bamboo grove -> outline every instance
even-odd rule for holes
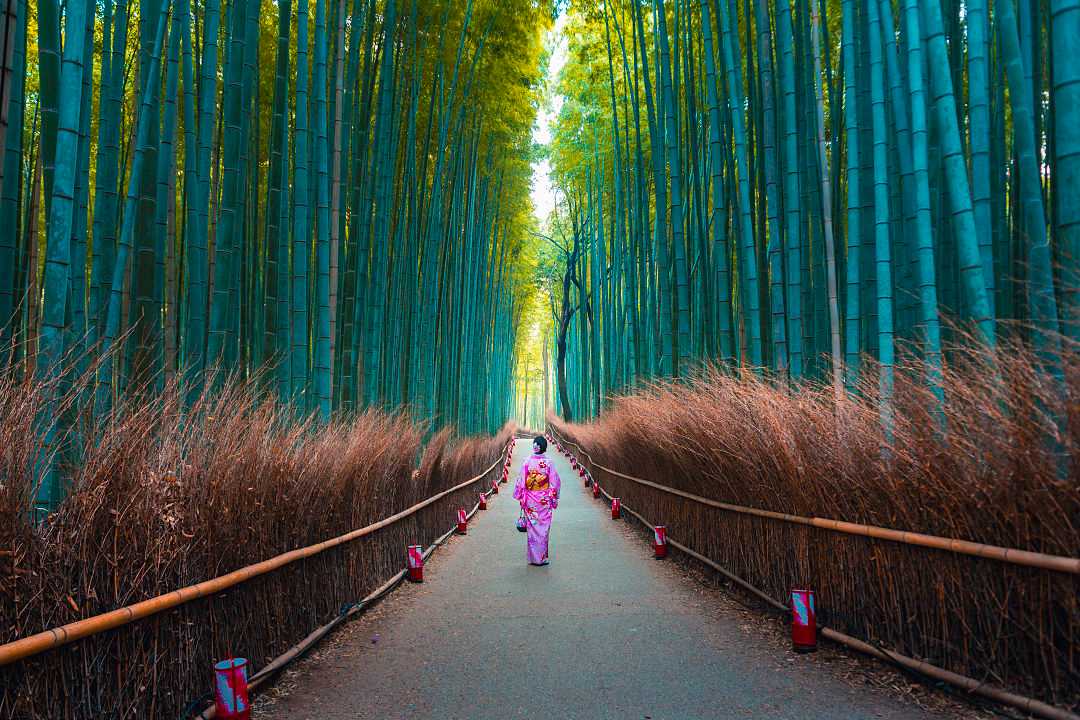
[[[560,82],[564,101],[553,143],[552,162],[562,196],[550,223],[565,281],[551,288],[563,415],[589,418],[600,411],[603,399],[649,378],[685,377],[704,360],[761,368],[791,381],[816,380],[854,389],[869,358],[878,376],[886,428],[894,365],[908,351],[925,366],[925,380],[935,391],[952,342],[976,342],[992,349],[1001,337],[1021,335],[1043,359],[1047,377],[1059,377],[1061,353],[1076,352],[1080,276],[1080,0],[670,0],[664,3],[609,0],[578,5],[567,23],[570,56]]]
[[[123,393],[155,391],[176,380],[193,402],[205,389],[203,379],[230,373],[253,375],[301,414],[404,407],[437,425],[453,422],[465,433],[498,429],[509,414],[512,347],[523,299],[532,290],[516,270],[528,219],[529,134],[535,113],[542,36],[553,9],[537,2],[389,0],[65,0],[6,0],[3,21],[3,171],[0,181],[0,341],[6,360],[30,359],[30,373],[96,372],[85,406],[102,416]],[[42,504],[55,504],[61,491],[55,481],[42,489]],[[50,437],[62,430],[48,418]]]

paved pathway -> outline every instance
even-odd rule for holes
[[[517,506],[506,488],[471,523],[468,534],[436,553],[426,569],[424,585],[401,588],[369,616],[350,624],[330,646],[302,665],[292,679],[293,691],[259,715],[264,717],[316,720],[379,718],[655,718],[790,718],[794,720],[868,718],[924,720],[934,716],[875,690],[849,684],[818,662],[756,640],[735,611],[725,608],[668,562],[653,561],[648,544],[614,520],[587,494],[566,461],[551,450],[565,485],[552,530],[551,566],[532,567],[525,563],[524,536],[513,529]],[[530,444],[518,441],[513,468],[518,468]]]

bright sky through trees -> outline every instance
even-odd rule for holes
[[[559,74],[567,61],[567,43],[564,30],[566,23],[566,14],[559,17],[553,27],[546,33],[544,41],[545,48],[549,54],[546,82],[547,93],[542,102],[533,131],[533,140],[537,145],[546,147],[550,144],[552,137],[552,127],[557,118],[563,103],[562,97],[557,88]],[[532,199],[536,217],[541,226],[545,223],[555,204],[555,188],[550,177],[551,167],[550,161],[546,157],[542,157],[533,163]]]

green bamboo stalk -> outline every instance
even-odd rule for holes
[[[71,278],[72,243],[76,209],[75,194],[79,143],[80,115],[84,110],[83,103],[67,102],[58,108],[55,154],[56,165],[52,188],[53,198],[49,209],[43,282],[44,296],[37,373],[43,377],[55,376],[62,372]],[[82,97],[85,49],[87,39],[86,18],[89,11],[85,0],[68,0],[64,48],[58,93],[67,98]],[[35,506],[51,510],[63,498],[60,480],[52,461],[61,420],[55,416],[55,403],[51,401],[41,417],[45,427],[42,451],[39,459],[42,481],[34,491]]]
[[[169,6],[168,0],[160,4],[159,14],[155,39],[149,48],[149,61],[139,107],[134,155],[131,164],[131,171],[125,200],[123,217],[108,303],[103,322],[102,343],[105,348],[111,348],[118,337],[121,324],[122,302],[128,268],[128,260],[133,248],[138,203],[142,186],[142,177],[153,170],[148,161],[151,136],[151,127],[156,121],[154,102],[158,94],[160,79],[159,68]],[[114,379],[113,362],[104,362],[98,372],[96,410],[98,414],[106,413],[111,406],[111,395]]]
[[[214,130],[214,108],[217,95],[218,57],[217,52],[220,17],[220,0],[206,0],[203,27],[203,56],[199,66],[198,147],[197,176],[192,179],[194,202],[189,199],[189,213],[193,204],[196,214],[195,222],[190,224],[186,246],[188,250],[187,326],[185,348],[186,368],[192,380],[189,386],[188,398],[190,403],[198,397],[204,372],[207,366],[207,339],[209,300],[209,236],[211,173],[211,148]]]
[[[860,341],[861,303],[861,263],[860,250],[862,230],[860,226],[861,214],[860,141],[858,75],[858,55],[856,45],[856,9],[855,0],[844,0],[842,46],[845,69],[844,78],[844,111],[846,138],[847,228],[845,322],[845,383],[849,390],[853,389],[859,378],[862,345]]]
[[[661,7],[656,13],[658,20],[659,56],[662,84],[662,102],[664,106],[664,135],[667,159],[670,169],[670,218],[676,290],[675,295],[675,336],[672,375],[678,377],[684,373],[690,357],[689,302],[682,193],[683,179],[680,152],[680,135],[676,122],[676,101],[674,83],[678,82],[678,77],[672,75],[672,61],[668,38],[665,9]],[[675,0],[674,6],[676,14],[679,9],[679,1]],[[678,63],[678,55],[676,51],[674,63]],[[660,241],[666,245],[666,237]],[[670,319],[665,315],[665,323]]]
[[[1061,350],[1056,296],[1054,291],[1053,270],[1040,177],[1040,161],[1036,144],[1036,132],[1034,111],[1030,101],[1036,92],[1029,86],[1021,51],[1018,25],[1012,0],[997,0],[995,19],[1003,60],[1009,83],[1014,135],[1013,136],[1019,174],[1021,208],[1023,215],[1023,228],[1028,244],[1028,291],[1031,320],[1036,329],[1035,340],[1037,349],[1044,353],[1056,376],[1060,378],[1060,370],[1057,365]]]
[[[942,24],[940,6],[936,1],[922,4],[922,20],[925,31],[930,84],[941,141],[941,158],[944,165],[948,199],[960,267],[961,283],[968,312],[977,325],[981,341],[990,347],[995,345],[994,319],[989,302],[986,281],[984,276],[966,166],[957,119],[956,103]]]
[[[85,343],[87,331],[87,293],[88,225],[90,173],[90,139],[93,98],[93,63],[94,11],[86,12],[85,23],[86,39],[84,43],[82,63],[83,67],[76,165],[74,207],[72,234],[71,279],[67,312],[70,318],[64,345],[77,355],[75,366],[80,374],[84,372],[90,360]],[[69,378],[65,378],[63,385],[66,389]]]
[[[273,350],[279,398],[289,398],[289,377],[288,346],[289,339],[287,307],[283,309],[288,297],[288,266],[289,260],[287,240],[288,229],[287,202],[283,202],[288,182],[288,156],[287,151],[288,125],[286,117],[288,106],[287,90],[290,67],[290,33],[292,4],[291,0],[281,0],[278,5],[278,28],[274,88],[267,183],[266,216],[264,246],[266,254],[265,327],[264,346]]]
[[[39,0],[37,8],[37,22],[39,65],[39,82],[41,97],[41,150],[44,184],[45,216],[50,219],[58,135],[58,120],[61,76],[60,9],[57,0]]]
[[[100,332],[114,263],[117,221],[120,142],[123,84],[123,59],[127,43],[128,12],[126,3],[120,3],[113,11],[113,2],[106,2],[103,35],[99,110],[93,217],[92,273],[88,312],[91,319],[88,329],[87,344],[93,346]]]
[[[1051,20],[1054,124],[1053,129],[1053,191],[1057,216],[1055,241],[1060,244],[1063,269],[1061,280],[1061,315],[1063,332],[1073,340],[1080,340],[1080,0],[1051,0],[1050,8]]]
[[[368,402],[377,402],[380,398],[380,384],[381,380],[386,289],[385,281],[390,248],[390,222],[393,163],[390,151],[393,128],[390,116],[394,97],[394,79],[395,57],[392,50],[396,29],[396,0],[387,0],[383,22],[384,47],[389,50],[383,54],[380,70],[378,111],[375,130],[377,152],[375,156],[375,213],[374,241],[372,249],[371,284],[368,295],[365,376],[366,385],[365,396]]]
[[[21,18],[26,18],[26,7],[21,7],[18,0],[4,0],[0,14],[0,90],[0,153],[7,150],[7,134],[13,114],[9,112],[13,104],[16,112],[21,113],[23,109],[24,99],[21,92],[12,93],[15,65],[19,63],[17,45],[22,49],[25,45],[25,35],[20,33],[22,22]],[[6,168],[0,163],[0,196],[2,196]],[[7,172],[9,184],[13,176]],[[21,128],[21,114],[18,120]]]
[[[186,13],[181,7],[173,14],[169,36],[169,47],[165,71],[166,81],[163,130],[157,166],[155,254],[157,261],[154,283],[154,299],[164,317],[161,324],[163,339],[163,356],[160,361],[160,367],[167,371],[175,366],[174,348],[175,338],[169,330],[175,321],[176,303],[171,288],[167,266],[175,248],[174,226],[172,220],[175,197],[175,186],[177,162],[177,152],[176,144],[178,111],[176,105],[179,86],[181,44]],[[165,380],[164,374],[159,374],[155,381],[156,386],[160,388]]]
[[[128,318],[129,335],[122,360],[127,373],[120,376],[121,388],[128,383],[140,388],[155,377],[160,366],[161,319],[161,302],[155,295],[161,247],[156,229],[157,174],[160,137],[160,92],[151,99],[149,112],[153,113],[154,119],[149,125],[144,152],[149,170],[141,175],[134,233],[134,255],[129,288],[131,300]],[[147,12],[140,15],[139,79],[140,87],[148,84],[145,75],[151,64],[155,4],[164,4],[164,0],[148,0]]]
[[[781,205],[777,184],[779,173],[776,144],[777,130],[773,70],[771,30],[767,5],[763,3],[755,3],[758,35],[758,60],[761,79],[763,154],[763,171],[765,184],[767,221],[767,252],[769,272],[769,289],[771,325],[772,365],[782,373],[787,373],[789,360],[788,355],[783,259],[783,232],[780,227],[779,212]]]
[[[968,0],[965,15],[968,34],[967,77],[969,103],[968,114],[968,131],[972,184],[972,204],[990,310],[994,313],[995,282],[990,199],[990,135],[988,55],[989,45],[989,10],[987,0]]]
[[[783,193],[786,277],[787,336],[789,352],[789,373],[794,380],[802,377],[804,370],[803,325],[803,288],[802,277],[803,255],[801,237],[802,223],[800,203],[800,189],[798,137],[798,118],[796,104],[796,84],[793,41],[794,33],[791,15],[791,0],[777,0],[777,35],[782,103],[780,116],[783,124],[782,152],[784,173]]]
[[[942,388],[942,355],[930,203],[928,134],[919,11],[918,0],[905,0],[909,91],[910,95],[912,155],[915,219],[913,226],[918,264],[919,310],[919,323],[923,354],[926,365],[926,382],[937,399],[940,410],[944,399]],[[939,414],[939,422],[944,421]]]
[[[291,259],[291,349],[290,356],[291,400],[298,411],[306,411],[310,403],[307,393],[310,375],[310,347],[308,271],[310,252],[309,199],[309,155],[310,141],[308,125],[308,47],[308,0],[297,0],[296,96],[294,136],[295,158],[293,193],[293,225]]]
[[[241,152],[249,141],[243,119],[245,113],[244,92],[244,57],[247,44],[255,40],[248,38],[248,10],[244,2],[231,6],[230,37],[225,58],[222,104],[223,136],[222,194],[213,254],[213,291],[210,298],[210,323],[207,341],[207,362],[216,365],[225,365],[235,354],[236,332],[238,317],[237,304],[233,299],[237,291],[236,274],[238,270],[237,256],[243,243],[243,223],[244,203]]]
[[[832,215],[833,204],[826,145],[824,114],[824,99],[819,86],[819,79],[821,75],[819,36],[821,25],[817,6],[811,1],[811,11],[813,20],[812,39],[814,62],[814,82],[818,147],[818,158],[821,170],[821,199],[825,254],[831,364],[833,383],[837,399],[841,397],[843,390],[843,360],[841,348],[835,248],[833,232]]]
[[[0,363],[10,358],[7,348],[13,339],[17,320],[16,313],[16,269],[21,236],[19,218],[20,179],[23,169],[24,118],[26,99],[25,87],[26,59],[27,11],[18,14],[14,36],[11,40],[11,81],[6,109],[8,114],[7,125],[3,148],[3,175],[6,179],[0,193],[0,227],[10,230],[0,234],[0,349]]]
[[[649,127],[653,164],[655,202],[654,207],[655,218],[653,251],[655,260],[656,294],[658,298],[658,326],[661,339],[657,369],[662,377],[673,377],[675,370],[671,281],[668,236],[669,214],[667,165],[665,161],[666,125],[659,117],[661,111],[653,109],[653,95],[647,75],[648,62],[645,52],[645,34],[643,28],[642,14],[636,5],[638,31],[641,36],[642,65],[645,79],[645,93],[648,107]],[[659,66],[662,61],[661,54],[656,52],[657,79],[663,86],[663,74]],[[667,10],[662,7],[654,7],[654,28],[659,26],[658,15]],[[665,100],[661,89],[661,104]],[[659,47],[658,38],[654,44]]]
[[[337,0],[337,39],[335,49],[335,73],[333,143],[332,148],[331,179],[329,298],[329,351],[331,395],[337,392],[336,373],[339,366],[336,353],[337,345],[339,291],[339,259],[341,251],[341,232],[344,216],[341,200],[343,142],[347,140],[343,132],[344,102],[346,27],[345,0]]]
[[[883,55],[877,2],[867,2],[869,31],[871,92],[874,145],[875,258],[878,317],[878,346],[880,374],[879,388],[881,420],[887,443],[891,441],[894,426],[893,409],[894,380],[893,289],[889,229],[889,191],[884,80]]]
[[[325,421],[330,419],[332,392],[331,388],[330,241],[330,196],[328,166],[329,158],[327,106],[327,40],[325,0],[316,0],[315,58],[313,79],[315,87],[314,117],[316,142],[315,147],[317,194],[316,217],[317,239],[316,251],[317,263],[316,298],[317,306],[315,354],[314,363],[314,383],[320,416]]]
[[[747,329],[748,343],[747,359],[752,367],[757,368],[763,366],[758,280],[758,264],[751,218],[749,167],[747,161],[745,124],[743,114],[743,94],[734,57],[742,57],[737,32],[733,32],[728,8],[725,3],[713,0],[713,6],[719,21],[722,52],[728,83],[728,104],[731,115],[735,146],[736,172],[738,189],[740,249],[742,268],[741,282],[745,306],[743,314]]]
[[[192,339],[187,336],[189,307],[187,300],[190,289],[191,267],[190,263],[191,239],[198,222],[198,154],[196,118],[197,94],[193,56],[194,51],[192,38],[193,12],[190,0],[180,0],[174,12],[180,20],[181,64],[180,70],[183,84],[183,129],[184,165],[181,190],[183,219],[180,235],[178,294],[174,299],[176,320],[175,330],[177,334],[177,375],[181,387],[187,389],[191,379],[188,375],[188,346]]]

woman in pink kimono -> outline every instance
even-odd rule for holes
[[[523,462],[521,472],[514,489],[514,497],[519,501],[526,519],[527,535],[527,561],[533,565],[547,565],[549,560],[548,545],[553,510],[557,509],[561,484],[558,473],[545,455],[548,441],[542,436],[537,436],[533,442],[533,454]]]

